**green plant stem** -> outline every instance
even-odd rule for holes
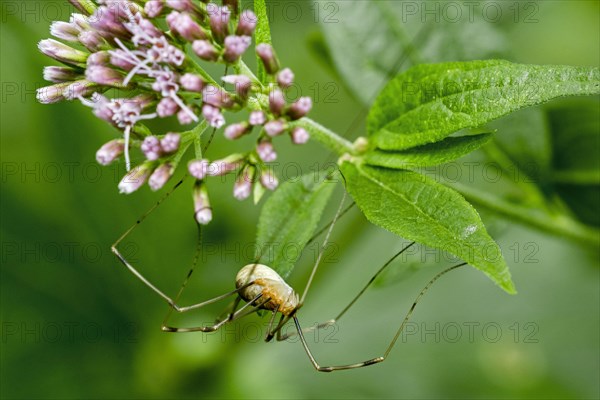
[[[539,210],[504,201],[494,196],[474,188],[458,183],[449,183],[448,185],[463,194],[467,200],[473,203],[484,207],[499,214],[559,236],[566,236],[578,241],[589,245],[600,246],[600,231],[594,228],[586,226],[571,218],[563,215],[552,216],[541,212]]]
[[[292,127],[299,126],[305,129],[310,133],[311,137],[318,141],[329,149],[336,153],[339,157],[346,153],[354,154],[355,152],[353,144],[337,134],[313,120],[305,117],[290,124]]]

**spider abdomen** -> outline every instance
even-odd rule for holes
[[[298,296],[295,292],[284,280],[278,273],[268,266],[261,264],[249,264],[242,268],[238,273],[236,277],[236,287],[238,289],[251,282],[254,283],[239,292],[240,296],[247,302],[251,301],[261,294],[262,301],[270,300],[261,305],[261,308],[273,311],[278,311],[287,316],[296,309],[299,301]]]

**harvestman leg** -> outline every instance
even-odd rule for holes
[[[327,228],[327,233],[319,251],[318,255],[306,285],[302,296],[299,301],[296,311],[302,307],[304,300],[311,285],[323,255],[325,249],[329,241],[330,236],[335,225],[340,216],[344,214],[351,209],[354,203],[349,206],[343,211],[343,206],[347,193],[344,191],[341,201],[331,222],[313,236],[308,242],[311,242]],[[275,329],[271,330],[274,319],[274,315],[272,318],[267,331],[265,339],[267,342],[271,341],[275,334],[279,334],[282,327],[288,322],[292,315],[289,315],[281,318]]]
[[[134,267],[128,262],[118,249],[118,245],[153,211],[183,182],[183,178],[175,187],[162,198],[133,225],[112,245],[111,250],[128,270],[148,287],[166,301],[170,305],[170,310],[163,322],[161,329],[167,332],[193,332],[197,331],[210,332],[217,330],[226,323],[236,319],[241,318],[256,311],[263,304],[269,301],[269,299],[256,303],[260,299],[261,294],[246,304],[239,311],[235,311],[239,302],[239,297],[235,300],[233,308],[228,315],[228,317],[212,325],[199,327],[179,328],[167,326],[167,321],[173,310],[181,313],[200,308],[219,301],[236,294],[254,283],[250,282],[237,289],[211,299],[202,302],[187,306],[178,306],[177,300],[186,286],[193,272],[198,259],[199,251],[197,251],[192,266],[187,275],[175,299],[174,300],[159,289],[147,279]],[[201,243],[201,228],[198,224],[199,234],[199,247]],[[250,311],[245,310],[250,307]]]
[[[125,267],[136,277],[168,303],[171,309],[181,313],[200,308],[239,293],[239,292],[254,283],[250,282],[237,289],[216,297],[202,302],[187,306],[179,306],[174,300],[159,289],[142,275],[139,271],[128,262],[118,250],[118,245],[133,229],[143,221],[145,217],[163,201],[164,197],[148,212],[141,218],[114,243],[111,249]],[[235,302],[235,306],[228,318],[219,322],[212,326],[193,328],[175,328],[166,326],[166,322],[170,313],[168,314],[161,328],[166,331],[193,331],[197,330],[206,331],[213,331],[217,329],[225,323],[241,316],[246,308],[255,303],[260,298],[258,297],[242,307],[238,312],[234,312],[237,305],[238,301]],[[197,259],[197,255],[193,265],[180,289],[176,299],[180,296],[193,272]]]
[[[215,324],[207,326],[191,327],[184,327],[182,328],[167,326],[163,323],[162,330],[165,332],[181,333],[190,332],[214,332],[227,323],[244,317],[257,311],[264,304],[271,300],[268,298],[263,301],[258,302],[261,298],[263,294],[258,294],[254,299],[247,303],[238,310],[230,313],[229,317],[215,323]]]
[[[428,283],[421,291],[414,301],[396,333],[383,355],[378,357],[357,363],[337,366],[320,366],[313,355],[308,346],[301,326],[296,316],[292,317],[302,344],[311,362],[316,370],[322,372],[330,372],[340,370],[359,368],[378,363],[383,362],[388,356],[397,341],[407,322],[410,318],[417,304],[425,293],[432,285],[433,283],[443,275],[468,263],[464,262],[446,269],[439,273],[432,279]]]
[[[368,282],[347,306],[334,318],[327,321],[311,327],[302,329],[305,334],[306,333],[331,326],[339,320],[355,303],[364,293],[367,289],[384,270],[399,256],[415,244],[415,242],[411,242],[400,250],[387,261],[371,278]],[[277,340],[282,341],[297,335],[296,331],[288,334],[280,335],[278,331]]]

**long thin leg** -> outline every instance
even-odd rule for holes
[[[267,329],[265,337],[265,341],[268,342],[272,339],[273,336],[272,331],[273,324],[277,313],[278,312],[276,308],[272,313],[272,315],[268,326]],[[281,314],[280,324],[283,319],[285,317],[282,315]]]
[[[306,247],[316,240],[317,236],[318,237],[328,229],[334,222],[334,220],[332,220],[324,226],[310,238],[307,242],[305,246]],[[357,204],[353,201],[350,205],[345,208],[337,217],[338,221],[340,219]]]
[[[196,327],[187,327],[181,328],[163,325],[161,329],[165,332],[179,333],[190,332],[213,332],[215,331],[227,323],[245,317],[245,316],[257,311],[262,305],[269,301],[269,298],[257,304],[256,303],[263,295],[259,294],[251,301],[247,303],[234,313],[230,318],[219,321],[212,325]],[[250,308],[250,310],[246,309]]]
[[[284,325],[293,317],[291,316],[286,316],[282,315],[280,320],[277,326],[272,331],[268,332],[267,336],[264,341],[270,342],[276,333],[277,341],[281,341],[281,330]]]
[[[303,304],[318,268],[319,265],[333,229],[342,211],[343,205],[347,195],[347,193],[344,189],[344,192],[338,208],[334,217],[328,229],[315,263],[312,270],[302,295],[299,302],[300,307]]]
[[[251,283],[245,285],[237,289],[211,299],[199,303],[184,307],[180,306],[172,299],[149,281],[125,259],[114,245],[111,248],[113,252],[126,267],[141,281],[161,297],[177,312],[184,312],[195,309],[214,303],[230,296],[249,286]]]
[[[428,283],[421,291],[414,301],[396,333],[383,355],[378,357],[357,363],[337,366],[330,366],[324,367],[319,365],[309,348],[305,339],[302,328],[296,316],[293,317],[296,328],[302,344],[311,362],[317,371],[324,372],[330,372],[340,370],[359,368],[378,363],[384,361],[388,356],[397,341],[407,322],[411,316],[417,304],[428,289],[431,287],[433,283],[443,275],[455,269],[468,264],[466,263],[462,263],[451,267],[439,273],[432,279]]]
[[[184,182],[188,175],[186,173],[173,187],[171,190],[166,193],[147,211],[128,229],[118,238],[112,246],[113,252],[116,247],[139,225],[163,202]]]
[[[341,318],[354,304],[364,293],[367,289],[384,270],[399,256],[415,244],[415,242],[411,242],[391,257],[371,278],[368,282],[362,289],[346,307],[334,318],[318,325],[303,329],[304,334],[305,333],[331,326]],[[277,339],[278,341],[285,340],[296,335],[296,332],[292,332],[281,336],[278,335]]]

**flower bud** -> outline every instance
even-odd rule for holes
[[[111,68],[99,65],[91,65],[86,70],[86,77],[89,81],[97,83],[101,85],[121,87],[123,82],[124,77],[117,71]]]
[[[63,96],[66,100],[73,100],[77,98],[89,96],[96,91],[100,89],[100,86],[96,83],[83,79],[72,82],[64,91]]]
[[[180,11],[186,11],[190,12],[194,11],[194,6],[192,1],[190,0],[166,0],[167,6],[175,10]]]
[[[164,118],[173,115],[178,112],[179,108],[178,104],[170,97],[163,97],[159,102],[156,107],[156,111],[159,117]]]
[[[293,120],[299,119],[307,115],[312,108],[312,99],[309,97],[301,97],[295,102],[291,105],[287,111],[287,115]]]
[[[238,36],[230,35],[225,38],[224,43],[224,47],[223,60],[229,63],[233,63],[237,61],[243,54],[247,50],[251,43],[251,37],[247,36]]]
[[[209,21],[210,27],[214,37],[218,42],[222,43],[224,38],[226,37],[229,31],[229,24],[231,13],[227,6],[219,7],[214,4],[209,4],[207,11],[209,15]]]
[[[79,42],[85,46],[89,51],[95,52],[103,49],[109,47],[106,41],[100,34],[95,31],[91,30],[86,30],[79,33],[78,38]]]
[[[195,40],[192,44],[192,48],[195,54],[200,58],[204,60],[213,62],[218,60],[219,54],[217,50],[209,41],[205,40]]]
[[[98,163],[104,166],[108,165],[122,155],[124,151],[124,141],[121,139],[115,139],[104,144],[96,153],[96,159]]]
[[[193,190],[194,212],[195,218],[198,223],[202,225],[208,224],[212,219],[212,210],[210,206],[209,196],[206,189],[206,185],[199,181],[195,185]]]
[[[80,31],[76,25],[68,22],[60,21],[54,21],[50,27],[50,31],[51,35],[59,39],[72,42],[77,42]]]
[[[70,86],[71,82],[64,82],[44,87],[38,88],[36,92],[36,98],[40,103],[45,104],[49,104],[54,103],[65,100],[64,93],[68,86]]]
[[[253,186],[251,182],[246,182],[246,181],[242,179],[243,180],[236,181],[233,187],[233,195],[236,199],[241,201],[247,199],[251,194],[252,190],[252,186]]]
[[[293,85],[295,76],[291,69],[287,68],[286,68],[282,70],[277,74],[277,81],[279,86],[284,89],[288,88]]]
[[[234,185],[233,190],[233,195],[236,199],[241,201],[247,199],[251,194],[254,181],[254,177],[256,169],[252,166],[248,165],[244,170],[237,178]]]
[[[180,77],[180,83],[183,88],[188,91],[197,92],[202,92],[203,88],[205,87],[205,83],[203,79],[199,76],[191,73],[187,73]]]
[[[154,171],[149,178],[148,183],[152,191],[156,191],[162,188],[171,177],[174,171],[174,169],[170,163],[164,163],[154,170]]]
[[[110,63],[115,66],[124,70],[129,71],[135,67],[136,65],[131,61],[131,57],[124,51],[120,49],[110,51]],[[96,53],[91,55],[88,59],[88,65],[90,65],[90,60]]]
[[[224,125],[225,121],[224,117],[220,111],[220,109],[209,104],[204,104],[202,108],[202,113],[204,117],[209,124],[211,126],[218,129]]]
[[[164,7],[164,1],[162,0],[148,0],[144,6],[144,11],[146,15],[150,18],[154,18],[158,17],[161,13]]]
[[[272,75],[276,73],[280,67],[279,62],[275,54],[273,47],[269,44],[265,43],[261,43],[256,46],[256,52],[263,64],[267,73]]]
[[[104,38],[126,38],[130,36],[130,33],[123,24],[121,18],[125,16],[124,10],[116,2],[116,5],[98,7],[89,19],[90,26],[101,34]]]
[[[151,163],[145,163],[131,169],[123,178],[118,185],[119,192],[123,194],[131,194],[142,186],[147,180],[151,172]]]
[[[209,166],[208,171],[208,175],[213,176],[221,176],[233,171],[239,167],[242,163],[244,159],[244,156],[240,154],[233,154],[223,159],[213,161]]]
[[[176,152],[179,148],[181,138],[180,135],[181,134],[169,132],[160,140],[160,145],[164,153],[170,154]]]
[[[75,49],[53,39],[44,39],[39,42],[38,45],[39,50],[45,55],[63,63],[80,65],[85,63],[88,56],[88,53]]]
[[[232,97],[225,91],[213,85],[207,85],[202,91],[202,96],[204,104],[209,104],[215,107],[220,108],[229,108],[233,106],[234,102]]]
[[[76,27],[80,33],[85,30],[91,30],[91,27],[89,23],[89,19],[86,15],[77,13],[72,13],[69,19],[69,23],[70,23]]]
[[[105,66],[110,62],[108,61],[112,61],[113,54],[112,52],[110,53],[106,51],[101,51],[90,54],[86,61],[87,67],[93,66],[96,65]]]
[[[186,125],[190,124],[195,121],[194,120],[194,119],[187,110],[181,109],[181,110],[177,112],[177,116],[178,122],[182,125]]]
[[[110,123],[114,123],[113,119],[114,113],[113,108],[109,99],[102,95],[98,93],[94,93],[91,98],[90,105],[93,109],[93,112],[95,116],[105,121]]]
[[[269,97],[269,106],[272,113],[276,116],[280,116],[285,108],[286,102],[283,92],[279,89],[275,89],[270,92]]]
[[[271,162],[276,161],[277,155],[271,142],[267,140],[262,140],[257,146],[256,150],[259,157],[262,161],[267,162]]]
[[[179,13],[174,11],[167,16],[167,22],[172,32],[191,42],[197,39],[206,39],[207,37],[205,33],[197,22],[196,23],[190,15],[185,12]]]
[[[293,144],[303,144],[307,142],[310,138],[309,134],[304,128],[300,127],[295,127],[291,132],[291,136]]]
[[[77,71],[71,68],[67,67],[50,66],[46,66],[43,70],[43,78],[47,81],[57,83],[62,82],[73,81],[81,77],[81,74]]]
[[[276,189],[279,183],[278,180],[272,172],[271,170],[264,170],[266,171],[262,171],[260,178],[260,182],[263,187],[267,189],[272,191]]]
[[[147,159],[151,161],[156,160],[161,157],[162,153],[162,149],[161,148],[159,139],[155,136],[147,136],[144,140],[141,145],[141,149]]]
[[[202,180],[207,174],[209,167],[209,161],[205,159],[199,160],[191,160],[188,164],[188,171],[190,175],[198,180]]]
[[[250,125],[255,126],[259,125],[263,125],[266,121],[266,117],[264,112],[260,110],[255,110],[250,113],[249,120]]]
[[[254,12],[250,10],[245,10],[240,14],[238,25],[236,31],[236,35],[241,36],[252,36],[254,32],[255,28],[257,24],[257,18]]]
[[[274,121],[270,121],[265,124],[264,128],[268,136],[273,137],[280,135],[286,129],[286,125],[283,121],[279,120],[272,120]]]
[[[249,131],[250,125],[246,122],[242,122],[240,123],[232,124],[226,127],[224,131],[224,136],[230,140],[234,140],[239,138]]]

